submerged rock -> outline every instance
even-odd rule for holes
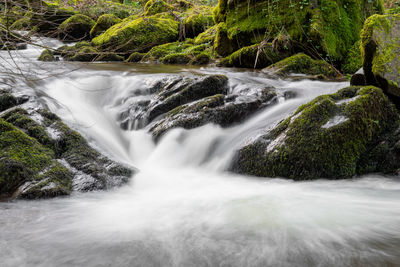
[[[278,124],[273,130],[248,144],[239,150],[231,168],[235,172],[268,177],[285,177],[297,180],[324,178],[334,179],[351,177],[358,173],[359,162],[368,150],[372,147],[382,134],[387,133],[396,128],[399,117],[395,108],[379,88],[370,86],[368,87],[350,87],[340,90],[335,94],[321,96],[302,106],[291,116]]]
[[[367,19],[361,34],[362,42],[363,67],[366,78],[368,84],[376,85],[383,89],[385,93],[400,98],[400,56],[400,14],[395,14],[393,15],[374,15]]]

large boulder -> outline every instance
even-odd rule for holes
[[[232,164],[232,170],[236,172],[259,176],[272,177],[285,177],[297,180],[324,178],[330,179],[351,177],[358,173],[357,169],[360,165],[360,161],[376,143],[382,135],[396,128],[399,117],[397,111],[380,89],[372,86],[365,87],[349,87],[341,90],[334,94],[321,96],[302,106],[291,116],[278,124],[273,130],[251,142],[239,150]]]
[[[70,194],[72,190],[84,191],[105,189],[120,185],[128,181],[134,172],[132,168],[124,166],[112,161],[93,149],[81,135],[64,124],[57,116],[45,109],[32,110],[28,113],[25,109],[15,108],[2,114],[0,121],[0,198],[18,197],[31,199],[35,198],[52,197]]]
[[[359,34],[365,18],[375,13],[383,13],[384,9],[382,0],[357,0],[344,2],[337,0],[311,1],[296,1],[288,0],[272,1],[250,0],[219,0],[218,4],[214,11],[214,18],[217,23],[223,22],[226,26],[226,37],[239,48],[253,44],[259,43],[265,39],[270,42],[280,33],[285,32],[301,50],[315,51],[324,55],[335,61],[343,60],[351,46],[359,39]]]
[[[90,32],[94,25],[95,25],[95,21],[89,17],[81,14],[76,15],[72,16],[59,25],[58,29],[59,33],[59,38],[64,41],[75,41],[86,40],[90,39]]]
[[[122,52],[129,54],[136,51],[138,52],[147,51],[152,47],[158,45],[174,41],[178,38],[178,29],[179,27],[178,22],[170,19],[152,17],[144,18],[143,17],[132,20],[126,20],[111,27],[107,31],[93,39],[92,42],[95,46],[99,46],[103,49],[107,49]]]
[[[217,94],[212,96],[203,98],[193,102],[179,106],[168,112],[164,118],[154,124],[149,130],[157,141],[164,133],[173,128],[182,127],[180,128],[191,129],[210,123],[214,123],[223,127],[231,126],[232,124],[240,122],[247,118],[256,111],[267,106],[267,105],[275,102],[277,94],[272,88],[266,87],[256,91],[256,94],[246,96]]]
[[[116,16],[113,14],[105,14],[101,16],[100,16],[97,21],[96,23],[90,31],[90,35],[92,39],[93,38],[99,35],[104,32],[111,27],[116,24],[121,22],[121,19]]]
[[[374,15],[367,19],[361,34],[362,42],[362,53],[364,73],[368,84],[376,85],[382,88],[384,92],[396,97],[400,97],[400,22],[400,14],[395,14],[393,15]]]

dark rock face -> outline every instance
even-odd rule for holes
[[[269,104],[275,100],[276,100],[276,93],[270,88],[265,88],[258,97],[254,96],[240,96],[236,95],[226,96],[222,94],[218,94],[213,96],[207,97],[191,103],[179,106],[167,113],[166,117],[155,123],[150,129],[154,137],[157,139],[170,129],[180,127],[187,129],[191,129],[210,123],[218,124],[224,127],[229,126],[235,123],[241,122],[251,114],[263,107],[263,105]]]
[[[151,121],[160,115],[170,111],[175,108],[179,106],[199,99],[217,94],[227,94],[228,88],[228,77],[221,75],[215,75],[211,76],[208,76],[193,83],[187,85],[180,90],[181,86],[169,88],[162,91],[158,94],[157,100],[149,109],[148,117],[149,121]]]
[[[121,128],[126,129],[140,129],[146,127],[153,136],[156,141],[170,129],[179,127],[189,129],[199,127],[208,123],[213,123],[225,127],[241,122],[255,112],[277,101],[277,94],[273,88],[262,85],[250,88],[244,87],[236,90],[235,93],[230,93],[227,76],[220,75],[211,75],[203,77],[195,77],[169,76],[154,82],[145,90],[139,92],[130,99],[124,99],[123,102],[127,104],[122,110],[117,118],[120,122]]]
[[[235,172],[268,177],[285,177],[297,180],[312,179],[323,177],[332,179],[341,178],[347,178],[359,173],[365,173],[366,166],[370,166],[371,157],[367,155],[383,134],[392,132],[397,126],[399,118],[396,110],[379,88],[370,86],[368,87],[350,87],[340,90],[335,94],[321,96],[302,106],[291,116],[277,125],[273,130],[250,143],[238,151],[231,168]]]
[[[364,27],[361,33],[363,65],[363,67],[366,78],[368,84],[379,86],[386,93],[397,98],[400,98],[400,62],[399,58],[400,48],[400,14],[396,14],[392,15],[376,15],[372,16],[365,21]]]
[[[2,101],[8,93],[1,94],[0,101],[5,110],[0,119],[0,198],[18,197],[31,199],[53,197],[70,194],[72,190],[86,191],[91,190],[103,190],[126,183],[135,172],[133,168],[124,166],[109,159],[93,149],[81,135],[67,126],[54,114],[45,109],[40,109],[27,111],[19,107],[10,108],[21,103],[24,99],[14,98],[11,105]]]

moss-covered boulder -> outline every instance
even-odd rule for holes
[[[341,61],[346,56],[347,52],[358,39],[365,18],[375,13],[383,13],[384,9],[382,0],[364,0],[344,1],[338,0],[304,1],[281,0],[277,1],[243,0],[230,1],[226,0],[220,0],[214,11],[215,22],[225,22],[227,38],[240,48],[249,45],[259,43],[264,40],[271,41],[283,31],[296,43],[301,50],[313,51],[329,57],[332,61]]]
[[[23,17],[14,22],[10,27],[11,30],[30,30],[32,28],[31,21],[31,17],[29,16],[23,16]]]
[[[161,62],[165,64],[187,64],[191,61],[191,57],[187,55],[184,53],[176,53],[174,54],[170,54],[162,58],[161,57]]]
[[[263,68],[272,64],[284,58],[287,54],[282,54],[274,50],[271,43],[265,44],[258,44],[242,48],[231,54],[228,58],[228,66],[240,67],[245,68]]]
[[[341,90],[334,94],[321,96],[302,106],[291,116],[278,124],[275,128],[268,133],[251,142],[240,150],[233,162],[232,169],[236,172],[269,177],[285,177],[297,180],[324,178],[334,179],[339,178],[347,178],[357,174],[357,167],[361,158],[381,135],[396,128],[399,117],[395,108],[379,88],[371,87],[349,87]]]
[[[174,10],[173,6],[167,3],[163,0],[148,0],[144,8],[145,10],[145,15],[148,16],[154,15],[160,13]]]
[[[125,183],[133,173],[132,169],[123,166],[108,159],[89,146],[85,139],[78,133],[65,125],[58,117],[47,110],[31,110],[30,113],[20,108],[15,108],[3,114],[0,119],[0,198],[18,197],[31,199],[36,198],[52,197],[69,194],[73,190],[79,190],[83,191],[105,189]]]
[[[211,59],[211,57],[209,53],[203,52],[201,53],[196,55],[190,62],[190,64],[195,65],[206,65],[210,63]]]
[[[195,39],[194,42],[194,44],[198,45],[203,44],[208,44],[213,45],[214,40],[216,36],[217,30],[218,25],[214,25],[198,35]]]
[[[87,16],[81,14],[77,14],[72,16],[66,20],[58,26],[59,37],[61,40],[68,41],[73,41],[86,40],[90,39],[90,32],[94,25],[95,25],[95,21]]]
[[[127,62],[140,62],[143,58],[145,55],[145,53],[133,52],[128,58],[126,61]]]
[[[387,93],[396,97],[400,97],[400,22],[400,14],[396,14],[392,15],[374,15],[367,19],[361,34],[363,67],[366,78],[368,84],[376,85],[382,88]]]
[[[186,18],[184,22],[185,30],[186,37],[191,38],[192,38],[203,32],[208,28],[214,25],[212,10],[212,8],[208,6],[195,6],[186,11],[187,18]]]
[[[105,14],[101,16],[100,16],[97,21],[96,23],[90,31],[90,37],[93,38],[101,34],[114,25],[120,23],[121,21],[122,20],[113,14]]]
[[[103,49],[108,49],[114,51],[123,52],[129,54],[136,51],[137,52],[147,51],[154,46],[174,41],[178,38],[178,22],[170,19],[148,17],[150,18],[140,18],[132,20],[126,20],[111,27],[105,32],[92,40],[93,44]]]
[[[45,49],[38,58],[39,62],[40,61],[50,62],[55,61],[55,58],[53,54],[49,49]]]
[[[272,75],[283,76],[287,76],[293,74],[320,75],[324,77],[333,79],[338,77],[339,73],[328,63],[322,60],[315,60],[307,55],[301,53],[284,59],[278,62],[263,69],[263,71],[267,73]]]
[[[227,28],[226,23],[220,22],[216,27],[215,39],[214,40],[213,47],[216,53],[221,56],[225,57],[231,54],[234,50],[234,45],[232,41],[228,38],[227,32]]]

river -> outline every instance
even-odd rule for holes
[[[373,175],[346,180],[331,181],[322,179],[314,181],[296,182],[290,180],[239,176],[226,171],[236,149],[292,113],[300,105],[322,94],[332,93],[349,84],[345,82],[295,81],[272,79],[257,71],[205,67],[169,66],[146,64],[104,63],[70,63],[62,62],[46,63],[35,61],[41,49],[29,45],[27,50],[12,52],[14,63],[7,52],[0,53],[8,69],[0,72],[0,77],[15,89],[16,94],[28,94],[58,115],[70,126],[87,138],[90,144],[114,160],[136,167],[140,170],[126,186],[105,192],[75,193],[68,197],[36,201],[17,200],[0,204],[0,266],[238,266],[400,266],[400,183],[398,178]],[[279,97],[279,102],[255,114],[243,123],[227,128],[209,124],[192,130],[176,129],[169,131],[156,145],[145,128],[138,130],[122,130],[116,118],[129,101],[152,98],[149,89],[154,82],[169,76],[180,75],[191,77],[205,74],[225,74],[229,79],[230,92],[244,91],[263,86],[275,87]],[[49,38],[35,41],[55,47],[62,44]],[[284,99],[285,92],[290,92],[296,97]]]

